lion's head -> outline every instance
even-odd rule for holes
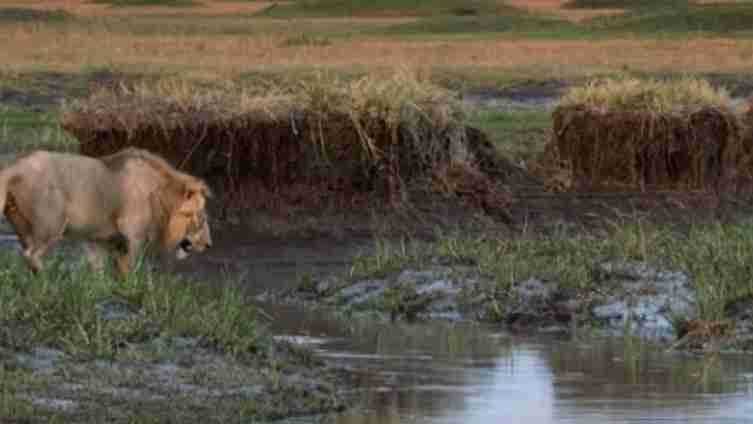
[[[163,228],[162,247],[165,251],[175,249],[178,260],[185,258],[189,252],[195,251],[200,252],[212,246],[212,239],[208,221],[208,215],[206,211],[206,199],[211,197],[211,192],[206,184],[195,178],[188,178],[175,184],[171,184],[159,193],[164,207],[163,211],[167,213],[166,224]]]
[[[180,260],[186,258],[192,251],[201,252],[212,246],[212,238],[209,226],[207,212],[204,210],[193,215],[192,216],[182,240],[178,243],[178,247],[176,251],[176,257]]]

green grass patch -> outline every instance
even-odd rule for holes
[[[0,106],[0,154],[22,152],[39,148],[66,151],[73,149],[77,145],[77,141],[60,127],[57,112],[44,112],[23,108],[6,107]]]
[[[497,15],[471,16],[449,16],[427,17],[414,22],[402,23],[373,31],[385,35],[408,36],[433,35],[445,35],[452,34],[467,38],[476,38],[484,34],[505,34],[510,36],[544,38],[568,38],[585,37],[589,35],[584,33],[574,24],[561,19],[524,14],[514,10],[512,13]]]
[[[753,222],[747,221],[740,224],[721,224],[694,227],[686,234],[669,240],[670,244],[661,251],[661,257],[666,259],[666,263],[679,267],[689,273],[696,293],[700,319],[713,320],[724,319],[724,307],[732,301],[753,296],[753,281],[750,277],[750,271],[753,267]]]
[[[549,111],[536,109],[528,110],[505,110],[496,108],[480,109],[471,115],[470,124],[485,132],[493,143],[508,157],[515,159],[529,159],[535,154],[541,152],[549,141],[552,125],[552,117]]]
[[[4,265],[0,275],[0,346],[15,350],[28,349],[35,346],[46,346],[60,349],[70,354],[85,357],[102,357],[115,359],[132,345],[145,342],[157,336],[185,336],[196,337],[219,350],[234,357],[248,358],[265,352],[270,345],[271,339],[257,319],[256,310],[247,304],[238,289],[182,282],[168,276],[147,272],[144,265],[123,283],[115,282],[110,278],[87,270],[84,261],[73,261],[61,254],[51,257],[44,272],[36,276],[27,271],[23,262],[15,251],[0,252],[0,262]],[[114,303],[117,310],[127,309],[124,319],[108,319],[106,310]]]
[[[669,8],[662,8],[655,11],[647,11],[643,13],[612,17],[599,18],[591,22],[591,26],[596,30],[621,33],[627,32],[644,35],[648,34],[657,35],[693,35],[708,34],[730,36],[748,36],[753,35],[753,3],[744,4],[696,5],[687,7]]]
[[[660,1],[650,0],[569,0],[564,6],[565,8],[580,9],[658,9],[684,7],[689,5],[689,0],[664,0]]]
[[[459,0],[379,0],[375,1],[367,0],[357,0],[353,1],[341,0],[300,0],[289,4],[273,6],[259,13],[259,16],[282,17],[337,17],[360,16],[435,16],[446,15],[461,16],[493,14],[511,10],[512,8],[496,1],[488,0],[473,0],[469,1]]]
[[[49,24],[60,23],[72,20],[74,16],[67,12],[61,9],[57,10],[39,10],[27,8],[0,7],[0,23],[6,24],[13,23],[44,23]]]
[[[453,35],[464,38],[480,38],[485,34],[498,36],[502,34],[511,37],[549,39],[602,39],[628,36],[646,38],[667,37],[695,37],[702,35],[730,36],[745,38],[753,36],[753,3],[743,3],[704,5],[690,4],[685,0],[664,2],[632,2],[630,7],[623,4],[628,2],[605,2],[603,7],[628,9],[624,14],[600,16],[577,23],[558,18],[529,14],[516,9],[504,9],[494,13],[460,16],[449,14],[428,15],[415,22],[402,23],[383,28],[374,29],[374,33],[382,35],[410,36]]]
[[[19,130],[32,128],[40,126],[53,126],[56,118],[54,113],[44,112],[39,112],[25,109],[4,107],[0,111],[0,120],[5,126]]]

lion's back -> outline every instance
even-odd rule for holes
[[[19,187],[24,194],[20,194],[28,204],[24,208],[40,211],[42,205],[50,205],[46,209],[53,213],[56,209],[64,212],[71,232],[86,235],[92,233],[109,232],[114,224],[112,218],[122,205],[122,197],[117,176],[96,159],[79,155],[65,153],[38,151],[25,156],[17,164],[24,172],[25,187]]]

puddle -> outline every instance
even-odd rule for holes
[[[463,93],[463,101],[470,105],[487,109],[510,110],[539,110],[550,111],[554,109],[565,91],[562,87],[539,90],[522,90],[519,92],[501,93],[490,90],[479,90]],[[747,96],[730,96],[730,107],[734,110],[743,109],[749,100]]]
[[[370,322],[346,317],[332,318],[319,310],[303,310],[298,306],[261,304],[269,326],[274,332],[291,341],[307,345],[327,363],[348,369],[356,382],[354,409],[324,421],[340,424],[442,423],[467,424],[501,422],[533,424],[562,423],[753,423],[753,355],[730,355],[708,358],[665,352],[642,343],[611,338],[586,342],[560,337],[520,337],[501,332],[498,328],[464,323],[395,324]],[[275,243],[253,242],[229,245],[201,258],[221,257],[247,275],[245,279],[252,293],[271,287],[290,286],[301,271],[317,273],[343,270],[354,255],[370,244],[362,240],[356,243]],[[321,416],[285,422],[307,423],[320,422]],[[284,266],[279,263],[281,256],[290,262]]]
[[[373,250],[373,238],[350,238],[346,240],[327,239],[283,240],[273,240],[255,239],[241,235],[218,232],[215,242],[210,250],[192,256],[187,260],[173,263],[169,269],[181,275],[201,279],[217,280],[236,279],[241,282],[251,296],[270,290],[274,291],[294,287],[302,276],[309,276],[315,278],[347,270],[352,264],[353,260],[358,254],[367,253]]]
[[[744,423],[753,422],[753,382],[738,372],[753,369],[753,359],[741,357],[724,358],[717,369],[705,371],[714,374],[703,377],[704,359],[644,353],[632,359],[625,357],[625,347],[617,343],[606,342],[597,346],[586,346],[558,341],[541,342],[518,340],[497,346],[498,352],[481,353],[461,350],[450,356],[439,355],[426,359],[431,354],[396,355],[389,349],[381,349],[376,345],[361,347],[364,357],[344,353],[352,347],[341,342],[321,346],[316,352],[336,363],[345,363],[365,374],[359,383],[367,390],[364,408],[337,417],[333,422],[346,424],[406,422],[427,423],[479,423],[502,422],[551,423],[713,422]]]
[[[275,326],[293,326],[305,334],[316,336],[310,345],[317,355],[328,363],[349,369],[356,379],[357,407],[328,421],[339,424],[446,423],[470,424],[500,422],[535,424],[558,423],[753,423],[753,357],[744,355],[724,355],[709,358],[668,352],[634,340],[605,339],[584,341],[569,338],[513,336],[490,327],[470,324],[373,324],[350,322],[335,324],[312,312],[272,309],[268,312],[273,316],[287,316],[287,323],[275,319]],[[328,327],[335,336],[331,340],[321,333]]]
[[[499,95],[491,93],[476,92],[464,93],[463,100],[471,105],[489,109],[499,109],[503,110],[516,109],[534,109],[549,110],[553,109],[560,96],[553,94],[515,94]]]

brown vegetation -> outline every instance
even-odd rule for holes
[[[624,112],[603,111],[583,106],[557,109],[554,120],[556,151],[570,165],[575,185],[581,187],[621,185],[625,188],[699,188],[720,183],[730,170],[734,170],[741,151],[736,117],[729,112],[712,108],[701,109],[684,115],[659,115],[646,111]]]
[[[582,89],[571,90],[554,112],[554,133],[549,152],[565,164],[572,178],[571,185],[578,188],[617,187],[624,189],[696,189],[715,186],[736,176],[743,153],[738,117],[725,106],[726,94],[716,92],[704,81],[683,81],[668,84],[630,81],[598,83]]]
[[[368,76],[348,83],[322,76],[286,87],[228,87],[212,89],[199,89],[184,82],[163,82],[155,86],[118,87],[101,91],[88,99],[70,105],[63,116],[63,127],[80,139],[82,153],[96,157],[109,154],[129,145],[144,148],[160,154],[191,174],[205,177],[214,183],[225,205],[278,209],[296,208],[317,209],[333,200],[345,207],[376,199],[402,203],[418,192],[462,196],[481,208],[502,209],[510,200],[502,182],[487,176],[493,165],[494,149],[484,145],[478,133],[467,131],[463,106],[454,94],[407,73],[397,73],[388,77]]]
[[[672,349],[686,349],[698,351],[718,351],[718,346],[733,340],[734,336],[735,325],[733,321],[725,320],[712,321],[697,319],[682,322],[678,327],[678,340],[672,344]]]

